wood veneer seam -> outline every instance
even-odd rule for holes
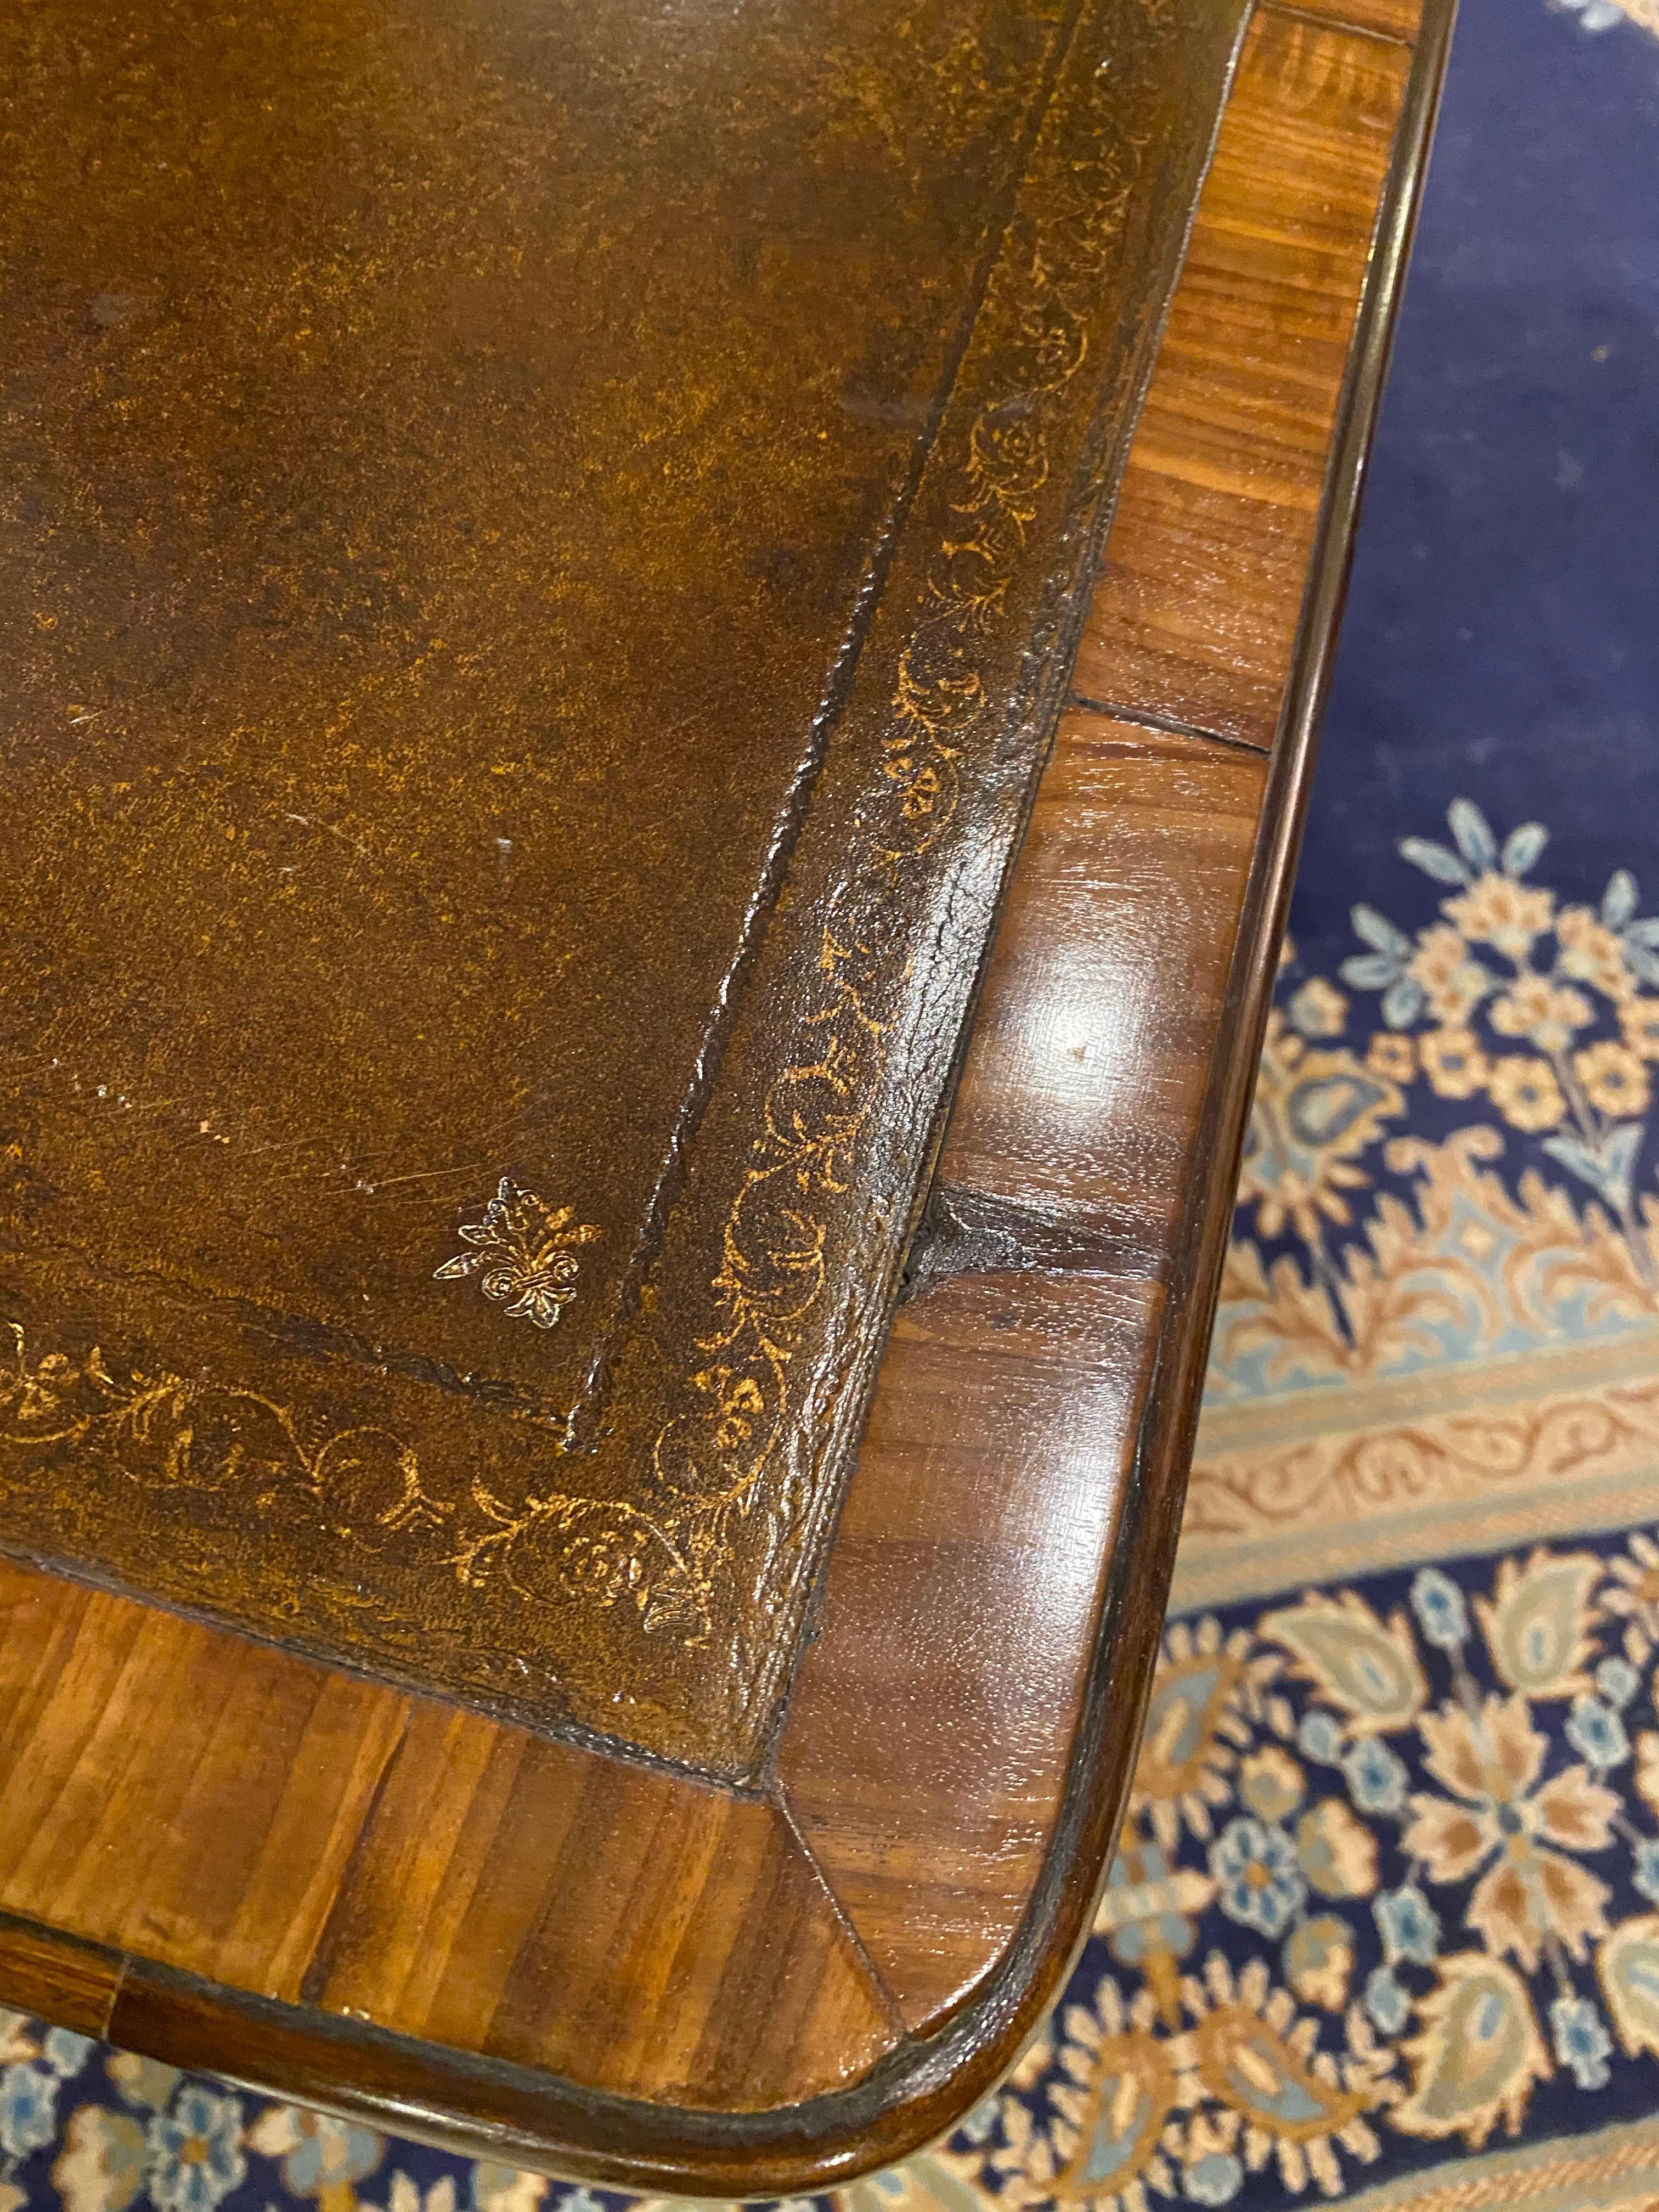
[[[76,1739],[74,1758],[67,1763],[48,1802],[38,1817],[36,1832],[44,1832],[64,1798],[79,1781],[82,1760],[89,1744],[94,1740],[109,1703],[112,1703],[133,1664],[144,1633],[144,1622],[141,1619],[135,1623],[114,1672],[109,1698],[97,1714],[89,1719],[82,1734]],[[109,1794],[118,1794],[124,1778],[143,1753],[143,1741],[134,1736],[121,1748],[118,1777],[108,1784]],[[68,1662],[58,1680],[71,1669],[88,1624],[84,1613],[76,1620],[71,1638]],[[15,1877],[18,1868],[14,1863],[9,1877]],[[228,1688],[224,1693],[227,1703],[231,1693]]]
[[[896,2039],[888,2056],[907,2045],[911,2039],[896,1997],[845,1905],[830,1881],[799,1822],[781,1778],[775,1784],[773,1803],[808,1866],[834,1917],[866,1977]]]
[[[21,1684],[7,1718],[8,1726],[23,1717],[26,1723],[17,1737],[17,1757],[27,1752],[43,1714],[49,1711],[54,1690],[74,1660],[82,1624],[78,1615],[71,1621],[58,1626],[25,1683]],[[27,1843],[26,1838],[15,1855],[0,1855],[0,1894],[9,1886]],[[5,1616],[0,1616],[0,1638],[5,1634]]]
[[[250,1644],[404,1698],[455,1708],[537,1741],[551,1743],[743,1802],[766,1802],[767,1790],[762,1778],[731,1777],[603,1734],[579,1722],[537,1720],[515,1712],[505,1715],[483,1695],[454,1689],[441,1692],[397,1672],[387,1662],[367,1666],[334,1646],[282,1636],[184,1602],[153,1595],[86,1563],[49,1557],[34,1549],[9,1544],[0,1536],[0,1559],[100,1595],[116,1598]]]
[[[1259,760],[1267,757],[1271,749],[1239,736],[1195,725],[1152,709],[1132,708],[1073,691],[1066,701],[1068,709],[1095,714],[1126,724],[1206,744],[1215,744],[1249,754]]]
[[[1162,1281],[1164,1255],[1136,1233],[1067,1218],[1060,1208],[1046,1210],[996,1193],[935,1177],[929,1187],[927,1203],[911,1243],[900,1291],[901,1302],[908,1302],[959,1276],[1006,1273],[1115,1280],[1141,1285]]]
[[[97,1960],[112,1967],[112,1979],[94,2032],[107,2039],[111,2021],[133,1961],[129,1952],[70,1933],[24,1914],[0,1906],[0,1998],[13,1993],[17,1986],[5,1981],[6,1954],[5,1936],[13,1932],[45,1952],[66,1954],[71,1959]]]
[[[405,1694],[398,1735],[368,1795],[351,1844],[342,1865],[333,1896],[322,1917],[313,1948],[300,1977],[298,1995],[301,2002],[320,2006],[335,1962],[331,1938],[343,1900],[350,1900],[356,1891],[356,1876],[368,1853],[369,1838],[393,1773],[407,1742],[416,1710],[416,1699]]]
[[[1334,30],[1415,51],[1418,41],[1401,33],[1385,31],[1371,25],[1358,22],[1346,17],[1323,14],[1311,9],[1290,4],[1290,0],[1260,0],[1263,12],[1305,21],[1324,30]]]
[[[113,1966],[113,1975],[100,2027],[100,2034],[106,2040],[109,2039],[110,2027],[132,1966],[132,1955],[124,1949],[110,1954]]]

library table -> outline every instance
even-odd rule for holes
[[[5,447],[4,1115],[0,1115],[0,2000],[125,2046],[514,2164],[702,2197],[829,2188],[945,2130],[1018,2057],[1085,1935],[1127,1788],[1158,1642],[1232,1192],[1370,434],[1450,26],[1446,0],[33,0],[0,33],[7,83]]]

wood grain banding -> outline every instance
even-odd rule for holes
[[[1360,289],[1412,56],[1404,46],[1267,9],[1258,15],[1248,40],[1120,496],[1091,623],[1078,656],[1073,684],[1079,697],[1267,748],[1279,724]]]
[[[1004,917],[939,1172],[940,1190],[1000,1205],[1016,1242],[1037,1222],[1080,1227],[1102,1240],[1093,1267],[1008,1269],[935,1279],[899,1314],[832,1559],[817,1636],[804,1661],[782,1747],[781,1778],[807,1838],[915,2030],[937,2019],[988,1972],[1018,1928],[1052,1838],[1125,1484],[1130,1480],[1164,1296],[1164,1262],[1180,1205],[1255,836],[1265,770],[1254,757],[1073,712],[1064,720]]]

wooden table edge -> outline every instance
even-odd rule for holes
[[[770,2197],[832,2188],[905,2156],[949,2130],[1006,2073],[1041,2021],[1087,1936],[1124,1803],[1158,1647],[1162,1611],[1176,1537],[1243,1138],[1307,802],[1317,729],[1329,682],[1367,459],[1455,18],[1455,0],[1427,0],[1367,264],[1267,787],[1155,1356],[1155,1366],[1060,1817],[1023,1923],[998,1970],[933,2035],[906,2039],[853,2087],[769,2112],[722,2115],[596,2093],[534,2069],[471,2056],[313,2008],[258,1998],[0,1912],[0,2000],[151,2056],[482,2158],[639,2191]]]

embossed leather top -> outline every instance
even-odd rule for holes
[[[749,1771],[764,1743],[893,1289],[968,1001],[1061,679],[1089,526],[1171,276],[1237,28],[1231,0],[1187,0],[1156,27],[1102,0],[924,0],[897,25],[865,0],[774,0],[725,12],[643,4],[118,4],[19,15],[3,305],[13,507],[2,589],[26,653],[9,697],[7,1030],[17,1070],[7,1233],[28,1352],[70,1363],[76,1448],[55,1447],[6,1533],[149,1589],[544,1723],[569,1721],[725,1774]]]
[[[30,0],[0,23],[3,721],[0,981],[0,1991],[134,2043],[591,2172],[699,2187],[795,2187],[916,2141],[1005,2062],[1063,1960],[1109,1838],[1146,1682],[1231,1173],[1362,453],[1445,28],[1413,50],[1416,0],[1248,11],[1236,0]],[[135,1856],[118,1872],[100,1823],[167,1740]],[[842,2119],[775,2118],[845,2095]]]

